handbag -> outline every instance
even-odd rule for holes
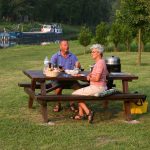
[[[142,99],[138,100],[137,102],[131,102],[130,104],[131,114],[142,114],[147,112],[148,110],[148,101],[146,100],[140,100]]]

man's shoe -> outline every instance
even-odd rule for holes
[[[90,111],[90,112],[88,116],[88,122],[91,123],[93,122],[94,115],[94,111]]]

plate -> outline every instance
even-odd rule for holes
[[[81,76],[87,76],[84,74],[78,74]]]
[[[72,75],[75,75],[79,73],[79,71],[77,70],[65,70],[65,73]]]
[[[110,75],[131,75],[129,73],[119,72],[111,72]]]

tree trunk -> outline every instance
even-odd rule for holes
[[[117,43],[113,44],[115,45],[114,50],[116,52],[120,51],[118,49],[118,44]]]
[[[145,42],[141,41],[141,51],[144,52],[144,43]]]
[[[22,33],[24,29],[23,28],[23,24],[21,27],[21,31]]]
[[[86,54],[86,45],[84,48],[84,54]]]
[[[130,52],[130,48],[131,50],[129,39],[127,39],[126,44],[127,52]]]
[[[137,64],[140,65],[141,65],[141,27],[138,31],[138,55]]]

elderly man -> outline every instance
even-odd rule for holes
[[[60,49],[57,53],[52,56],[50,61],[52,65],[56,66],[60,66],[61,67],[65,70],[67,69],[71,70],[75,68],[73,67],[80,68],[80,63],[78,62],[78,58],[72,53],[69,51],[69,44],[67,40],[63,40],[61,41],[60,42]],[[62,94],[62,90],[63,86],[66,86],[76,90],[77,89],[81,88],[80,87],[79,83],[76,81],[64,82],[52,81],[52,85],[59,85],[60,88],[57,88],[55,91],[55,92],[57,95],[61,95]],[[55,112],[59,112],[61,109],[61,104],[60,102],[55,106],[54,110]],[[70,104],[71,107],[70,107],[72,111],[75,111],[74,104],[72,101]]]

